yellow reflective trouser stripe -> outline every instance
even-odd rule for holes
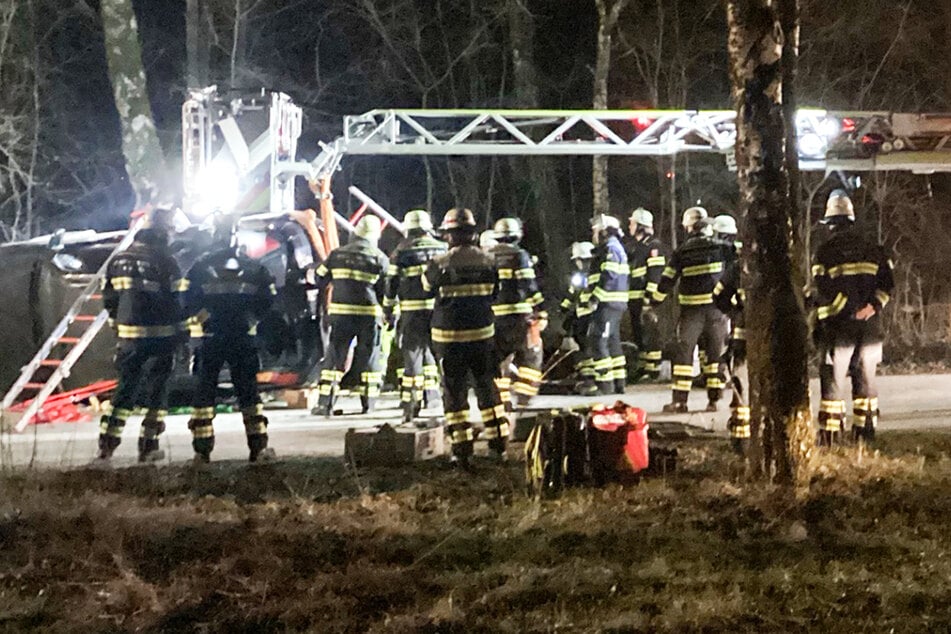
[[[330,270],[332,277],[336,280],[341,280],[346,279],[353,280],[370,284],[375,284],[379,279],[379,274],[352,269],[342,268],[335,268]]]
[[[429,310],[433,310],[435,305],[435,299],[425,299],[423,300],[401,300],[399,305],[402,312],[407,312]]]
[[[502,316],[516,314],[527,314],[532,312],[532,308],[531,305],[525,302],[513,304],[502,304],[492,305],[493,313],[497,316]]]
[[[838,293],[832,303],[828,305],[819,307],[817,311],[817,318],[820,320],[824,320],[837,315],[844,309],[848,301],[847,296],[841,293]]]
[[[148,338],[157,337],[167,337],[174,336],[179,331],[179,327],[175,325],[147,326],[117,324],[117,337],[124,339]]]
[[[879,264],[872,262],[858,262],[854,263],[847,263],[831,267],[827,270],[827,275],[832,278],[843,276],[860,275],[877,275],[879,268]]]
[[[679,304],[684,306],[705,305],[713,302],[712,293],[704,293],[706,294],[688,295],[681,294],[679,297]]]
[[[378,305],[361,305],[345,304],[332,302],[329,307],[328,312],[331,315],[353,315],[382,316],[382,308]]]
[[[495,285],[491,283],[479,283],[475,284],[449,285],[440,287],[439,292],[440,296],[447,298],[491,296]]]
[[[471,342],[480,341],[494,337],[495,333],[495,329],[494,324],[479,329],[455,330],[432,328],[432,341],[442,343],[465,342]]]
[[[688,277],[718,273],[723,272],[723,262],[715,262],[706,264],[684,267],[682,270],[682,277]]]

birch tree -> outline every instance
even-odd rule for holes
[[[137,23],[133,9],[132,0],[102,0],[101,9],[106,51],[112,87],[121,125],[123,152],[130,184],[136,196],[136,206],[141,206],[150,201],[164,183],[165,170],[164,159],[158,138],[147,90],[146,78],[143,65]]]
[[[795,265],[798,242],[795,238],[796,199],[790,187],[790,164],[787,143],[793,123],[784,107],[784,90],[795,69],[798,30],[795,18],[799,0],[727,0],[729,34],[728,45],[734,101],[737,112],[737,134],[736,153],[743,222],[745,281],[751,391],[753,466],[772,472],[782,481],[791,481],[810,453],[813,435],[809,405],[807,328],[802,294],[803,280],[801,269]]]

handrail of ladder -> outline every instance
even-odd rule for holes
[[[3,416],[32,377],[33,373],[39,368],[42,361],[48,358],[53,348],[64,335],[77,316],[81,314],[82,307],[97,290],[101,280],[105,276],[109,264],[115,255],[129,247],[132,243],[145,218],[140,218],[133,225],[116,247],[103,263],[97,272],[70,307],[67,312],[29,363],[21,368],[21,375],[6,393],[0,406],[0,416]],[[43,399],[39,399],[39,394],[32,400],[41,407]],[[101,322],[97,328],[89,328],[95,335],[101,327]],[[92,324],[99,320],[100,314]],[[51,379],[58,374],[54,372]],[[66,376],[62,376],[58,378],[62,380]],[[18,423],[18,431],[22,431]],[[28,421],[30,417],[23,418]],[[78,343],[75,349],[79,348]],[[52,389],[58,386],[54,385]]]

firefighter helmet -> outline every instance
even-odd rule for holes
[[[605,214],[598,214],[592,219],[591,223],[593,230],[601,231],[612,228],[621,233],[621,229],[619,220],[613,216]]]
[[[685,230],[690,231],[694,228],[698,221],[708,218],[708,213],[703,207],[695,206],[685,210],[682,217],[682,225]]]
[[[571,249],[571,259],[592,259],[594,246],[591,242],[583,241],[573,243]]]
[[[493,229],[494,233],[497,238],[504,238],[513,239],[516,241],[521,240],[523,233],[522,225],[519,219],[512,217],[507,217],[501,219],[496,222]]]
[[[845,217],[852,221],[855,221],[855,216],[853,204],[847,193],[841,189],[836,189],[831,192],[827,201],[825,212],[823,220],[827,221],[834,218]]]
[[[474,215],[472,211],[466,208],[453,208],[447,211],[440,226],[440,230],[447,231],[458,229],[474,229],[476,225]]]
[[[357,224],[354,232],[356,236],[364,239],[370,242],[376,243],[380,239],[382,232],[382,224],[379,218],[374,215],[365,215]]]
[[[653,214],[643,207],[639,207],[632,212],[629,220],[637,225],[645,227],[649,229],[653,229]]]
[[[481,233],[479,241],[479,246],[483,249],[487,250],[490,249],[498,244],[498,240],[496,238],[496,233],[492,230],[486,230]]]
[[[405,229],[410,230],[419,229],[425,231],[433,231],[433,225],[431,217],[427,211],[419,209],[414,209],[406,213],[404,217],[403,222]]]
[[[736,220],[730,214],[723,214],[716,216],[713,220],[713,229],[717,234],[736,235],[738,231]]]

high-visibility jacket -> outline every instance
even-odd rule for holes
[[[593,260],[593,268],[588,277],[588,285],[592,300],[599,305],[604,305],[619,309],[625,309],[627,305],[629,296],[629,269],[626,251],[617,236],[610,236],[606,241],[595,249]]]
[[[197,317],[190,320],[189,325],[193,336],[229,337],[256,334],[257,323],[263,319],[271,308],[276,294],[274,279],[268,270],[257,261],[236,254],[234,249],[229,248],[213,252],[199,259],[188,273],[188,289],[186,293],[186,313]]]
[[[573,313],[578,317],[583,317],[591,314],[593,310],[590,304],[590,292],[588,286],[588,272],[586,268],[585,270],[577,270],[573,272],[570,278],[567,293],[560,305],[563,310],[569,313]]]
[[[632,239],[627,245],[627,251],[630,274],[630,283],[629,300],[634,301],[643,301],[647,303],[657,289],[667,262],[667,250],[664,244],[652,235],[648,235],[641,239]]]
[[[531,314],[541,305],[543,298],[539,290],[532,258],[527,251],[514,244],[500,243],[491,248],[490,254],[495,258],[499,280],[499,290],[494,309],[495,316],[502,316],[518,314]]]
[[[433,343],[473,342],[492,338],[495,334],[493,304],[499,289],[499,280],[494,258],[474,245],[462,245],[450,249],[448,253],[435,259],[428,265],[423,278],[423,286],[435,294],[435,303],[431,330]]]
[[[446,253],[449,247],[446,243],[435,239],[428,234],[413,236],[401,242],[391,258],[387,274],[384,307],[391,311],[397,309],[402,313],[430,310],[434,309],[435,301],[433,293],[424,289],[422,285],[422,280],[427,264],[435,258]]]
[[[133,339],[176,336],[184,330],[183,294],[187,287],[187,281],[183,279],[177,263],[164,249],[136,240],[128,249],[116,255],[110,262],[102,282],[103,304],[116,328],[118,339]]]
[[[385,277],[389,264],[387,256],[370,242],[360,238],[354,238],[351,242],[332,251],[324,262],[319,265],[316,270],[318,288],[322,288],[329,284],[333,285],[331,301],[328,311],[329,315],[345,315],[382,316],[380,301],[384,295]]]
[[[894,286],[893,267],[882,246],[850,224],[835,226],[828,239],[817,249],[812,270],[814,281],[814,300],[817,322],[824,330],[831,331],[863,332],[866,336],[881,337],[881,311],[888,302]],[[870,320],[864,321],[854,319],[855,313],[870,303],[875,309],[875,314]]]
[[[680,280],[678,298],[680,306],[700,306],[713,304],[713,292],[719,280],[735,258],[735,251],[732,246],[694,233],[673,254],[664,270],[657,291],[653,294],[652,303],[661,303],[672,290],[678,279]]]

